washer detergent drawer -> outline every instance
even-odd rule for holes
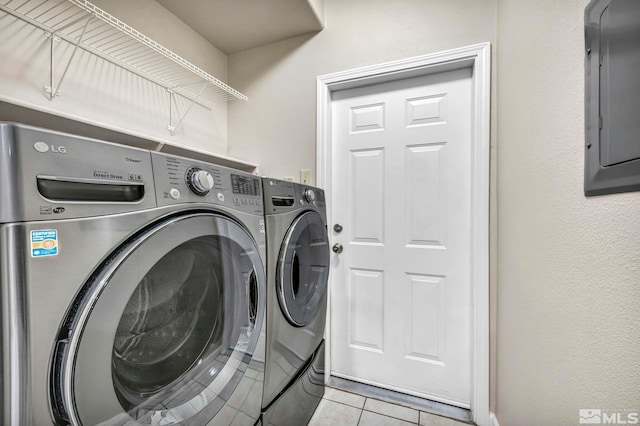
[[[143,210],[156,207],[156,202],[150,151],[114,144],[98,140],[11,123],[0,122],[0,182],[0,223],[53,220],[92,217]]]

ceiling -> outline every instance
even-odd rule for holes
[[[230,55],[249,49],[265,45],[298,35],[319,31],[323,29],[323,0],[160,0],[156,0],[225,54]]]

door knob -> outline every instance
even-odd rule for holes
[[[341,244],[337,243],[333,245],[332,249],[334,253],[338,253],[338,254],[342,252],[343,250],[343,246]]]
[[[337,233],[340,233],[343,229],[343,228],[340,224],[336,224],[333,226],[333,230]]]

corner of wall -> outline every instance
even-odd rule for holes
[[[324,0],[307,0],[317,20],[321,27],[321,28],[325,28],[324,11]]]
[[[498,420],[496,416],[493,412],[490,412],[489,420],[490,424],[490,426],[500,426]]]

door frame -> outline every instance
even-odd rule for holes
[[[489,252],[489,198],[490,176],[490,42],[478,44],[431,54],[324,75],[317,77],[316,179],[318,186],[324,188],[329,200],[332,196],[332,92],[374,84],[465,68],[472,68],[472,132],[471,139],[473,144],[472,159],[472,211],[473,219],[472,242],[473,254],[471,266],[472,291],[471,340],[471,408],[473,420],[479,426],[489,425]],[[326,365],[325,382],[329,377],[331,370],[331,326],[326,328]],[[329,276],[327,324],[331,322],[331,275]],[[328,208],[327,216],[329,227],[333,222],[333,212]]]

